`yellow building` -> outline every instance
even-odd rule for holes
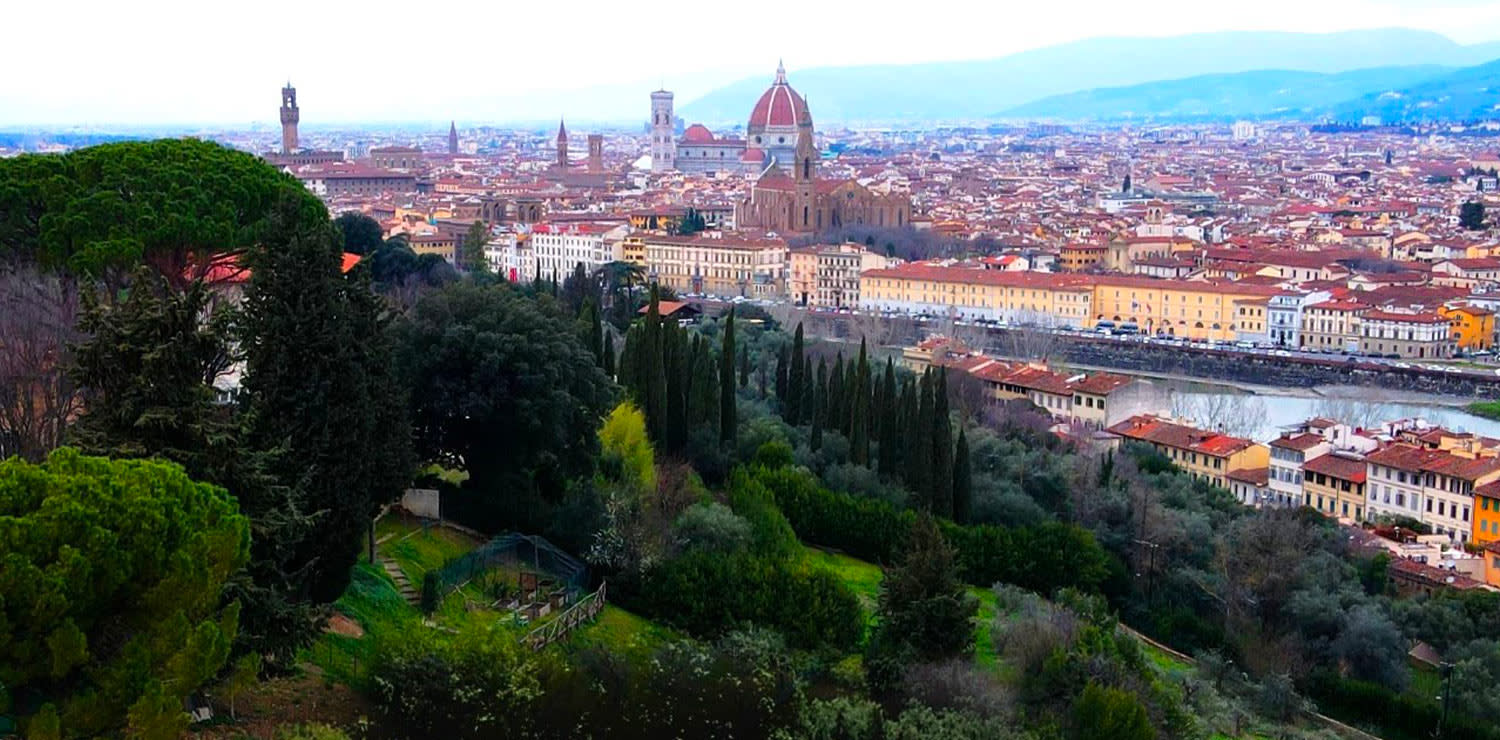
[[[1367,465],[1363,457],[1343,454],[1328,453],[1305,461],[1303,465],[1303,486],[1306,503],[1326,515],[1347,523],[1364,521],[1365,492]]]
[[[677,230],[687,212],[686,206],[664,206],[634,211],[629,214],[629,222],[633,229],[640,230],[659,230],[669,232],[673,232]]]
[[[1151,415],[1137,415],[1110,427],[1108,431],[1124,439],[1147,443],[1196,479],[1200,479],[1226,489],[1230,488],[1228,474],[1232,471],[1255,470],[1269,467],[1269,451],[1267,447],[1248,440],[1176,423]]]
[[[412,236],[408,238],[408,245],[416,255],[435,254],[452,264],[457,264],[457,256],[458,242],[455,238],[438,233],[427,233]]]
[[[1024,324],[1082,326],[1090,324],[1093,289],[1087,277],[1043,273],[946,267],[914,263],[886,269],[870,270],[860,274],[860,307],[868,310],[992,319]]]
[[[1044,325],[1092,327],[1102,320],[1118,325],[1132,324],[1142,332],[1202,340],[1232,341],[1266,333],[1266,302],[1277,289],[1260,285],[1123,276],[1098,276],[989,270],[910,263],[890,269],[868,271],[861,275],[861,306],[869,310],[948,315]]]
[[[738,237],[713,231],[692,236],[642,234],[647,271],[663,284],[680,293],[700,293],[712,295],[774,298],[784,295],[787,246],[782,239]]]
[[[1438,313],[1449,320],[1453,339],[1458,349],[1468,352],[1491,349],[1494,345],[1495,329],[1494,312],[1474,306],[1463,305],[1452,307],[1440,307]]]
[[[1247,341],[1267,341],[1269,337],[1267,326],[1269,296],[1255,296],[1235,301],[1236,331],[1236,339]]]
[[[1232,341],[1238,339],[1243,325],[1247,324],[1261,335],[1266,331],[1265,301],[1278,290],[1267,286],[1220,282],[1160,279],[1122,276],[1101,276],[1095,279],[1092,320],[1087,326],[1104,319],[1118,324],[1133,323],[1143,332],[1201,340]],[[1240,315],[1241,305],[1246,306],[1247,316]]]
[[[1080,271],[1103,263],[1109,248],[1103,244],[1072,243],[1061,246],[1058,256],[1058,263],[1064,269],[1070,271]]]
[[[645,240],[640,236],[635,234],[624,237],[621,244],[623,261],[642,267],[646,267],[646,247]]]
[[[788,281],[788,296],[793,303],[805,306],[815,301],[817,288],[818,251],[815,246],[789,250]]]

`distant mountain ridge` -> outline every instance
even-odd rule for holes
[[[1221,75],[1205,75],[1131,86],[1094,89],[1048,97],[998,113],[996,117],[1007,118],[1116,121],[1141,119],[1216,120],[1281,117],[1318,117],[1328,115],[1337,103],[1429,81],[1456,71],[1450,67],[1421,65],[1402,67],[1382,67],[1330,74],[1287,70],[1263,70]]]
[[[1386,123],[1445,121],[1462,121],[1500,118],[1500,59],[1491,61],[1404,86],[1393,86],[1369,92],[1334,106],[1332,116],[1337,120],[1355,120],[1368,116],[1376,116]]]
[[[878,122],[983,119],[1025,104],[1061,94],[1202,76],[1273,70],[1336,74],[1363,69],[1425,66],[1466,67],[1500,56],[1500,42],[1463,46],[1438,33],[1399,28],[1315,34],[1276,32],[1215,32],[1160,38],[1095,38],[1027,51],[993,59],[901,65],[826,67],[791,71],[791,84],[808,99],[815,120],[827,122]],[[681,115],[690,123],[743,125],[752,105],[772,80],[772,68],[764,76],[734,82],[680,106]]]

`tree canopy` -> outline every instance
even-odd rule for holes
[[[13,459],[0,463],[0,603],[0,683],[10,687],[17,710],[40,729],[56,727],[63,738],[115,734],[129,726],[134,736],[175,737],[187,724],[181,700],[214,675],[224,663],[237,627],[238,605],[223,601],[225,580],[246,563],[249,553],[249,525],[225,490],[191,480],[178,465],[159,461],[112,461],[61,448],[40,466]]]
[[[297,595],[324,603],[336,600],[348,584],[350,571],[360,551],[361,536],[382,504],[398,499],[409,474],[411,457],[404,393],[394,376],[382,302],[372,293],[366,271],[358,268],[344,277],[335,231],[325,219],[305,219],[292,198],[280,203],[263,244],[246,256],[253,273],[244,306],[246,390],[249,396],[249,438],[256,448],[270,452],[268,469],[280,484],[291,490],[298,509],[315,514],[312,527],[293,542],[283,543],[308,570]]]
[[[11,252],[97,278],[117,270],[130,271],[143,262],[150,265],[177,287],[208,271],[211,256],[240,251],[259,242],[265,232],[273,208],[280,198],[289,197],[309,213],[326,212],[321,203],[295,180],[252,155],[195,139],[165,139],[108,144],[57,155],[39,155],[0,159],[0,255]]]
[[[1464,228],[1470,230],[1481,230],[1485,228],[1486,210],[1484,203],[1476,201],[1463,203],[1460,210],[1460,225]]]
[[[419,453],[427,460],[466,470],[476,491],[513,494],[530,490],[549,498],[561,492],[564,482],[592,470],[598,447],[597,430],[614,397],[613,386],[579,338],[572,319],[562,314],[549,299],[530,299],[508,285],[482,286],[460,283],[426,296],[417,304],[410,318],[398,327],[398,364],[407,388],[412,389],[411,412]]]
[[[357,211],[347,211],[338,215],[333,222],[338,229],[342,238],[342,248],[344,252],[361,255],[369,255],[384,244],[384,232],[378,221],[365,214]]]

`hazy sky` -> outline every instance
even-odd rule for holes
[[[0,50],[0,125],[202,123],[275,126],[279,87],[289,76],[298,89],[304,124],[402,120],[479,122],[487,120],[625,118],[644,114],[646,92],[662,83],[678,93],[679,104],[723,83],[755,74],[770,77],[780,56],[791,70],[818,66],[986,58],[1088,37],[1165,35],[1222,30],[1326,31],[1400,26],[1438,31],[1464,44],[1500,39],[1500,0],[1255,0],[1248,2],[1189,0],[1067,0],[1050,2],[974,0],[805,0],[793,3],[712,2],[680,0],[552,2],[262,0],[258,2],[84,0],[70,3],[15,2],[0,12],[7,38]],[[769,21],[764,13],[783,8],[793,16]]]

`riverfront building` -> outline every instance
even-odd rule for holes
[[[1152,415],[1138,415],[1110,427],[1108,431],[1125,439],[1148,444],[1195,478],[1229,489],[1230,472],[1237,471],[1266,469],[1269,459],[1268,448],[1249,440],[1180,424]]]

